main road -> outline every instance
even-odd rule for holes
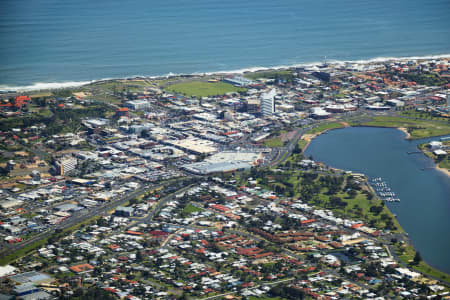
[[[101,216],[106,214],[110,210],[127,202],[148,190],[166,186],[167,182],[158,186],[146,185],[114,201],[108,202],[103,205],[90,209],[87,213],[73,216],[47,230],[32,237],[22,242],[13,244],[7,244],[0,252],[0,256],[4,257],[28,246],[32,244],[50,237],[58,231],[62,231],[84,221],[92,218],[96,216]],[[154,210],[149,214],[148,218],[152,219],[154,215],[159,209],[169,198],[166,196],[159,202]]]

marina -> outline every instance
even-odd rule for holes
[[[386,202],[400,202],[400,198],[396,197],[396,195],[391,189],[388,185],[381,177],[377,177],[370,180],[370,184],[380,199]]]
[[[400,202],[385,202],[388,207],[408,234],[415,246],[426,262],[442,271],[450,272],[449,239],[441,238],[448,235],[450,205],[449,199],[450,187],[450,180],[445,174],[435,169],[435,165],[431,159],[425,155],[409,155],[405,153],[417,151],[417,145],[429,142],[438,139],[435,137],[417,140],[404,140],[405,134],[397,129],[360,127],[356,128],[349,128],[333,130],[327,134],[319,136],[313,140],[305,151],[306,156],[312,155],[315,160],[336,168],[364,174],[368,177],[368,182],[374,189],[379,188],[379,193],[395,193],[395,196],[385,196],[402,199]],[[380,182],[371,183],[371,179],[382,178]],[[381,181],[386,184],[384,187]],[[426,172],[421,170],[426,168]]]

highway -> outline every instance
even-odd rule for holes
[[[147,215],[143,217],[131,217],[131,219],[139,222],[146,223],[152,221],[154,217],[166,203],[170,200],[172,200],[174,195],[182,193],[188,190],[193,186],[196,184],[191,184],[187,186],[186,186],[171,193],[170,194],[163,197],[158,201],[156,205],[151,212]]]
[[[311,125],[303,128],[297,128],[294,137],[290,141],[288,145],[282,148],[282,150],[280,151],[272,162],[270,162],[270,166],[275,166],[284,162],[285,162],[292,153],[303,135],[306,132],[315,127],[313,126],[315,125]]]

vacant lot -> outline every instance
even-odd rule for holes
[[[272,138],[264,140],[264,145],[267,147],[271,148],[282,147],[284,144],[281,138],[277,137],[273,137],[275,138]]]

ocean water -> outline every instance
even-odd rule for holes
[[[440,270],[450,273],[450,240],[448,236],[448,231],[450,227],[450,178],[441,172],[435,169],[433,161],[422,153],[408,155],[407,152],[417,151],[417,144],[439,139],[433,138],[411,141],[405,139],[405,134],[399,130],[386,128],[355,127],[335,130],[314,139],[306,151],[306,155],[313,155],[314,160],[323,162],[332,167],[363,173],[372,178],[381,177],[402,201],[398,203],[386,203],[390,210],[397,215],[397,219],[409,236],[413,244],[426,262]]]
[[[74,82],[141,75],[152,76],[169,74],[223,71],[257,67],[267,67],[324,61],[325,56],[328,60],[357,60],[381,57],[402,57],[446,54],[450,53],[450,2],[446,0],[370,0],[315,0],[250,1],[232,0],[223,1],[211,0],[166,0],[162,1],[146,0],[76,0],[1,0],[0,5],[0,85],[2,89],[44,83],[65,83],[70,85]]]

